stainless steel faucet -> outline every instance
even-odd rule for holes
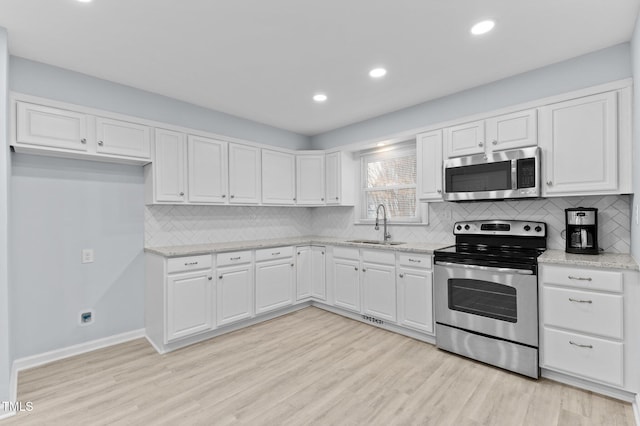
[[[391,239],[391,235],[387,230],[387,216],[386,209],[384,205],[385,204],[379,204],[377,208],[376,215],[375,230],[379,230],[379,216],[380,208],[382,208],[383,212],[383,222],[384,230],[383,228],[384,236],[384,242],[386,242]]]

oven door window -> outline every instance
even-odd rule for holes
[[[450,168],[445,169],[446,191],[450,193],[471,192],[492,191],[508,190],[512,189],[512,170],[511,161],[501,161],[491,163]]]
[[[469,279],[448,279],[448,303],[449,309],[462,312],[500,320],[513,323],[517,323],[517,301],[516,288],[491,282]]]

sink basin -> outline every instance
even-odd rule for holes
[[[406,244],[403,242],[394,241],[390,241],[370,240],[351,240],[346,242],[357,243],[365,244],[384,245],[397,245]]]

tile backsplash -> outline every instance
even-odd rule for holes
[[[371,225],[355,225],[355,208],[346,207],[301,208],[281,207],[172,206],[157,206],[146,206],[145,215],[145,246],[150,247],[263,239],[309,235],[321,235],[348,239],[361,238],[382,238],[382,229],[376,232]],[[630,252],[630,200],[628,195],[554,198],[512,201],[461,203],[428,203],[429,225],[399,226],[390,221],[389,230],[394,240],[413,242],[421,241],[453,243],[452,231],[454,222],[462,220],[499,219],[529,220],[546,222],[548,226],[548,249],[564,249],[563,231],[565,226],[564,209],[570,207],[598,207],[598,236],[600,248],[608,252],[626,253]]]

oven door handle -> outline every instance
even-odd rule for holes
[[[435,264],[437,265],[451,267],[457,267],[467,269],[479,270],[486,271],[504,273],[513,273],[521,275],[532,275],[535,273],[530,270],[524,270],[520,269],[508,268],[490,267],[477,265],[461,264],[449,262],[436,261]]]

